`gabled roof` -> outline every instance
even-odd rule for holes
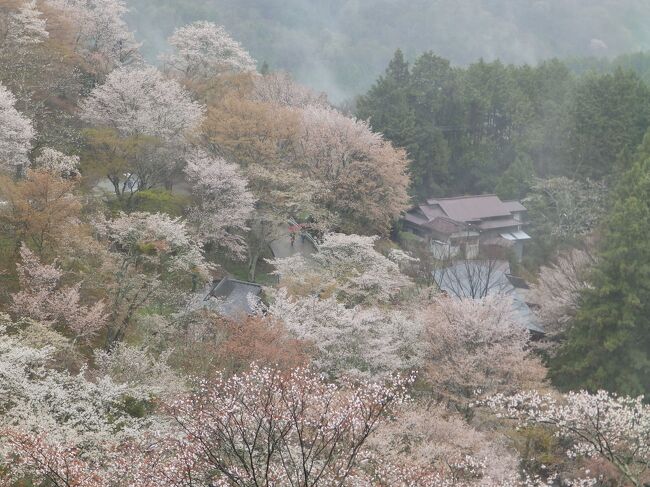
[[[427,201],[431,205],[438,205],[444,212],[446,216],[455,220],[466,222],[490,218],[511,216],[512,210],[495,195],[486,195],[464,196],[459,197],[431,199]]]
[[[426,203],[413,207],[404,217],[404,221],[420,227],[425,230],[435,231],[443,235],[450,235],[456,232],[466,229],[469,223],[480,231],[491,230],[500,230],[509,231],[519,228],[522,224],[519,218],[515,219],[515,214],[526,211],[525,207],[518,201],[502,201],[498,196],[491,194],[483,195],[463,196],[448,198],[429,198]]]
[[[443,210],[440,207],[432,205],[419,205],[418,208],[422,213],[429,221],[433,220],[438,217],[442,217],[447,216]]]
[[[404,215],[403,219],[408,222],[418,225],[422,225],[427,224],[428,220],[415,213],[411,212],[409,212]]]

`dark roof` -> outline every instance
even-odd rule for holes
[[[466,196],[429,200],[430,204],[439,206],[449,218],[459,221],[467,222],[481,219],[507,216],[511,216],[511,210],[495,195],[476,195],[474,196]]]
[[[519,201],[503,201],[497,196],[492,194],[482,195],[463,196],[448,198],[429,198],[425,204],[421,204],[413,208],[405,215],[404,221],[448,235],[458,230],[447,223],[452,222],[463,224],[475,224],[479,229],[484,230],[518,227],[522,223],[514,218],[513,214],[527,210]]]
[[[215,310],[224,315],[230,317],[237,317],[243,314],[252,314],[254,311],[251,301],[255,303],[260,301],[260,295],[262,291],[261,286],[257,284],[230,278],[225,278],[215,283],[205,299],[208,302],[213,301],[209,298],[216,298]]]
[[[518,276],[515,276],[511,274],[506,274],[506,276],[510,282],[515,288],[520,289],[530,289],[530,288],[527,282],[522,278]]]
[[[477,225],[479,228],[483,230],[498,229],[514,227],[518,227],[522,223],[509,216],[505,218],[500,218],[480,221]]]
[[[406,213],[404,216],[404,220],[408,222],[413,223],[417,225],[423,225],[427,223],[427,220],[414,213]]]
[[[503,205],[504,204],[506,208],[508,208],[510,212],[520,212],[527,211],[527,208],[522,205],[521,202],[512,200],[514,201],[503,201]]]
[[[437,206],[431,205],[419,205],[419,209],[428,220],[432,220],[438,217],[446,216],[443,210]]]
[[[444,235],[449,235],[462,230],[468,226],[460,222],[455,221],[449,218],[442,217],[438,217],[430,221],[425,223],[423,226]]]

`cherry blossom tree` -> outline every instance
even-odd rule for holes
[[[280,277],[281,284],[286,286],[293,293],[323,295],[334,295],[344,302],[350,304],[383,302],[396,297],[403,290],[412,285],[411,280],[400,272],[399,265],[375,250],[374,245],[378,237],[330,233],[325,235],[316,252],[308,258],[298,255],[269,261],[277,268],[274,273]]]
[[[538,314],[544,325],[545,330],[552,334],[558,334],[565,331],[570,321],[575,315],[578,309],[581,292],[590,286],[588,278],[589,271],[593,268],[597,261],[597,257],[588,249],[572,249],[558,255],[554,263],[541,267],[536,283],[531,284],[531,298],[539,307]]]
[[[104,84],[96,87],[81,105],[82,118],[89,123],[107,130],[92,133],[91,142],[97,153],[93,155],[105,164],[105,173],[114,185],[117,197],[123,197],[128,188],[146,189],[156,183],[167,182],[182,160],[182,151],[187,141],[186,137],[200,125],[203,115],[203,107],[191,99],[188,93],[174,80],[167,79],[154,67],[120,67],[109,74]]]
[[[196,449],[199,460],[204,465],[202,481],[211,485],[248,486],[277,485],[347,485],[346,480],[358,465],[366,441],[387,414],[407,399],[406,388],[410,380],[397,377],[389,387],[368,383],[357,385],[344,381],[339,385],[329,384],[317,375],[305,369],[296,369],[288,373],[254,366],[250,371],[228,379],[219,376],[201,384],[198,392],[169,404],[168,411],[186,434],[186,441]]]
[[[156,271],[169,273],[194,271],[202,275],[207,275],[209,267],[204,258],[201,248],[201,242],[193,238],[180,218],[173,218],[165,214],[157,213],[135,212],[129,214],[121,213],[116,219],[97,222],[97,228],[110,242],[114,250],[124,255],[126,259],[143,268],[150,268]]]
[[[139,347],[128,345],[124,343],[118,343],[109,351],[94,349],[94,369],[91,374],[100,377],[108,377],[117,384],[125,384],[132,388],[137,388],[141,394],[145,393],[157,398],[170,398],[174,395],[186,391],[185,380],[168,364],[173,350],[169,349],[158,354],[146,347]]]
[[[13,453],[13,459],[5,475],[17,480],[23,475],[35,477],[57,487],[79,486],[88,487],[99,487],[104,485],[101,475],[92,468],[89,463],[80,458],[80,451],[73,446],[51,440],[44,434],[38,434],[16,430],[7,430],[0,436]]]
[[[421,318],[426,328],[426,341],[425,360],[428,380],[434,385],[438,394],[456,401],[462,401],[475,395],[503,391],[514,391],[541,384],[545,376],[545,371],[538,359],[533,357],[528,348],[529,333],[515,318],[509,298],[495,295],[479,299],[436,298],[431,306],[423,310]]]
[[[191,99],[188,93],[174,80],[166,79],[156,68],[149,66],[121,67],[111,72],[103,84],[95,88],[81,106],[83,118],[91,124],[113,128],[123,136],[145,135],[171,141],[181,141],[183,137],[197,127],[203,117],[203,107]]]
[[[140,46],[135,40],[133,33],[129,31],[128,27],[123,17],[128,11],[124,0],[47,0],[48,4],[61,10],[68,16],[75,19],[74,25],[77,29],[75,50],[101,75],[110,72],[113,68],[139,61],[140,57],[138,50]]]
[[[245,236],[241,233],[248,230],[247,223],[254,209],[254,197],[247,188],[247,181],[241,174],[237,166],[227,162],[221,158],[213,157],[200,150],[196,150],[188,156],[185,171],[188,179],[192,186],[192,193],[195,203],[188,212],[188,220],[195,228],[201,240],[213,243],[230,251],[236,256],[241,257],[245,254]]]
[[[510,396],[499,394],[490,398],[483,403],[503,417],[515,419],[521,425],[548,425],[556,430],[557,435],[572,442],[566,454],[571,458],[582,457],[600,457],[611,463],[631,486],[640,487],[647,484],[650,479],[649,471],[650,467],[650,407],[645,402],[643,397],[634,398],[614,395],[601,390],[594,394],[582,391],[569,393],[559,398],[554,396],[531,391],[518,393]]]
[[[104,302],[99,301],[91,306],[81,305],[80,284],[67,287],[60,285],[64,273],[54,265],[43,264],[34,253],[23,244],[20,250],[21,263],[17,264],[17,271],[21,290],[11,296],[12,300],[11,310],[16,316],[28,317],[50,326],[61,324],[73,333],[74,339],[90,339],[100,330],[106,326],[108,317]]]
[[[541,238],[545,239],[554,238],[560,240],[569,241],[581,238],[593,232],[607,210],[607,199],[608,189],[604,182],[587,180],[583,181],[574,180],[564,177],[557,177],[544,180],[537,180],[531,189],[531,193],[524,202],[529,211],[529,217],[532,231]]]
[[[55,347],[50,344],[33,345],[28,338],[30,329],[36,325],[29,321],[12,322],[7,315],[0,314],[0,403],[3,413],[0,417],[0,431],[11,429],[20,432],[46,433],[50,439],[78,448],[83,458],[102,458],[104,444],[131,438],[150,426],[149,418],[137,418],[128,414],[124,406],[127,397],[146,399],[151,397],[148,392],[126,384],[117,384],[107,377],[98,377],[95,381],[88,380],[86,367],[76,374],[51,368]],[[14,453],[6,442],[0,440],[0,459],[5,461]]]
[[[228,35],[224,28],[208,21],[198,21],[177,29],[168,40],[174,51],[171,53],[160,57],[172,71],[188,78],[209,78],[225,72],[246,72],[255,70],[255,61],[245,49]]]
[[[218,334],[217,339],[212,342],[212,351],[209,356],[214,362],[214,368],[227,375],[242,372],[248,370],[252,364],[289,370],[293,368],[304,367],[311,362],[313,349],[310,343],[298,339],[286,329],[282,321],[278,320],[271,316],[257,316],[253,315],[236,321],[217,316],[211,317],[212,332]],[[204,343],[209,343],[208,334],[202,333],[189,349],[193,352]]]
[[[160,293],[168,305],[176,299],[181,303],[187,302],[188,298],[184,289],[190,287],[194,290],[207,279],[210,267],[203,255],[202,242],[195,239],[182,221],[164,214],[153,214],[142,212],[136,212],[129,214],[122,213],[115,219],[94,222],[99,235],[109,245],[111,258],[106,262],[104,272],[114,275],[109,291],[111,315],[107,343],[109,347],[123,339],[138,310]]]
[[[409,181],[407,173],[407,156],[404,150],[395,148],[379,134],[373,133],[367,123],[347,117],[334,109],[309,106],[302,111],[301,133],[298,144],[307,173],[323,183],[319,198],[324,205],[340,214],[345,225],[344,230],[357,233],[371,233],[387,234],[394,220],[408,205],[409,200],[407,192]]]
[[[21,171],[23,167],[29,165],[28,155],[31,149],[31,142],[35,135],[31,121],[25,117],[15,109],[14,105],[16,100],[12,93],[0,83],[0,169],[17,171]]]
[[[388,421],[381,424],[377,432],[369,441],[370,448],[381,453],[383,458],[393,464],[402,464],[430,468],[441,474],[441,479],[453,479],[458,482],[480,485],[519,485],[519,460],[514,452],[510,450],[505,436],[489,431],[480,431],[468,423],[459,413],[448,410],[440,404],[425,404],[421,402],[414,402],[403,407]]]
[[[208,98],[208,111],[203,128],[203,138],[215,152],[240,166],[249,182],[249,186],[256,199],[256,211],[251,221],[247,241],[249,273],[249,280],[254,280],[258,261],[272,242],[286,235],[287,217],[308,216],[317,223],[320,232],[334,228],[335,215],[316,199],[316,195],[323,190],[323,184],[307,174],[297,162],[295,140],[299,132],[300,112],[292,107],[280,106],[276,103],[257,99],[253,92],[257,76],[250,75],[222,76],[212,80]]]
[[[23,47],[41,43],[50,36],[46,28],[46,20],[42,18],[42,13],[38,8],[36,0],[28,0],[21,5],[17,12],[11,14],[6,38],[7,42],[15,46]]]
[[[318,352],[314,359],[314,365],[323,372],[336,377],[349,376],[380,379],[398,371],[411,370],[421,365],[422,351],[422,325],[411,316],[398,310],[383,310],[379,308],[358,306],[347,308],[332,297],[322,300],[313,296],[294,298],[288,296],[285,288],[274,292],[272,301],[265,312],[282,322],[289,332],[300,339],[312,344]]]
[[[184,444],[173,453],[174,443],[159,440],[152,446],[127,445],[114,447],[109,472],[97,465],[80,459],[77,449],[60,443],[49,441],[45,435],[23,434],[9,434],[7,440],[19,457],[11,467],[22,466],[29,468],[30,478],[42,480],[55,487],[77,486],[82,487],[124,487],[136,485],[140,487],[158,487],[162,486],[185,487],[204,486],[206,481],[195,473],[205,467],[190,444]],[[447,475],[431,467],[420,467],[405,461],[398,463],[387,461],[384,457],[361,450],[358,462],[363,468],[353,465],[348,475],[342,478],[324,475],[319,478],[318,485],[332,485],[343,487],[553,487],[553,480],[545,481],[535,477],[526,477],[522,480],[494,480],[481,475],[483,464],[466,459],[461,467],[470,473],[463,478]],[[217,487],[276,485],[282,484],[254,482],[244,484],[225,478],[211,480],[209,485]],[[598,484],[591,478],[563,482],[568,487],[593,487]],[[311,482],[297,485],[316,485]]]
[[[5,0],[0,4],[0,80],[16,97],[15,108],[32,122],[37,135],[32,145],[39,146],[55,144],[59,146],[74,145],[79,141],[78,125],[72,122],[71,106],[79,96],[82,89],[82,70],[79,65],[83,62],[72,52],[71,44],[72,40],[68,27],[69,19],[63,17],[60,10],[51,8],[45,1]]]
[[[117,440],[99,445],[106,453],[101,460],[83,455],[83,450],[71,443],[41,433],[9,432],[6,443],[16,456],[9,468],[12,473],[18,470],[61,487],[75,485],[88,487],[137,485],[143,487],[213,485],[219,487],[276,485],[335,485],[339,486],[420,485],[440,487],[450,485],[440,479],[435,483],[416,483],[413,479],[439,478],[436,472],[425,473],[387,464],[365,447],[368,438],[393,411],[408,399],[406,389],[411,379],[396,377],[389,386],[367,383],[349,383],[331,384],[305,369],[283,372],[273,369],[254,367],[249,371],[227,379],[220,376],[201,382],[197,391],[167,403],[165,409],[174,420],[181,433],[145,435],[134,441]]]
[[[312,106],[323,108],[330,107],[325,93],[316,93],[312,90],[294,81],[289,73],[283,72],[274,72],[268,74],[255,77],[252,98],[261,102],[274,104],[280,106],[298,108],[302,109]]]
[[[41,168],[61,177],[68,178],[73,178],[79,175],[79,170],[80,160],[79,156],[73,155],[67,155],[50,147],[46,147],[41,150],[39,155],[35,159],[35,165],[39,168]]]

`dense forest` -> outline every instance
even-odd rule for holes
[[[15,487],[330,487],[640,487],[650,484],[650,351],[650,89],[642,29],[650,14],[643,1],[320,2],[225,2],[89,0],[1,0],[0,5],[0,484]],[[508,231],[488,231],[505,219]]]
[[[498,58],[505,63],[532,63],[551,58],[613,57],[650,48],[650,37],[643,21],[650,15],[650,5],[642,0],[540,0],[536,1],[504,0],[416,0],[408,2],[389,0],[198,0],[128,0],[131,11],[127,18],[148,59],[153,60],[166,45],[165,40],[175,28],[196,20],[209,20],[225,26],[261,62],[267,62],[272,68],[286,70],[294,74],[298,80],[319,91],[326,91],[334,101],[339,102],[366,90],[385,66],[396,48],[401,47],[408,58],[412,59],[429,49],[459,65],[466,65],[481,58],[491,61]],[[575,61],[581,68],[596,61]]]

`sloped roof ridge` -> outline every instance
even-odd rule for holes
[[[439,202],[454,201],[466,199],[496,198],[500,201],[503,202],[496,194],[492,193],[487,194],[473,195],[466,195],[443,197],[432,197],[426,199],[426,204],[430,205],[439,204]]]
[[[430,200],[440,201],[441,200],[449,200],[462,199],[473,198],[494,197],[498,197],[496,194],[492,193],[487,193],[489,194],[471,195],[463,195],[450,197],[438,198],[430,198]]]

